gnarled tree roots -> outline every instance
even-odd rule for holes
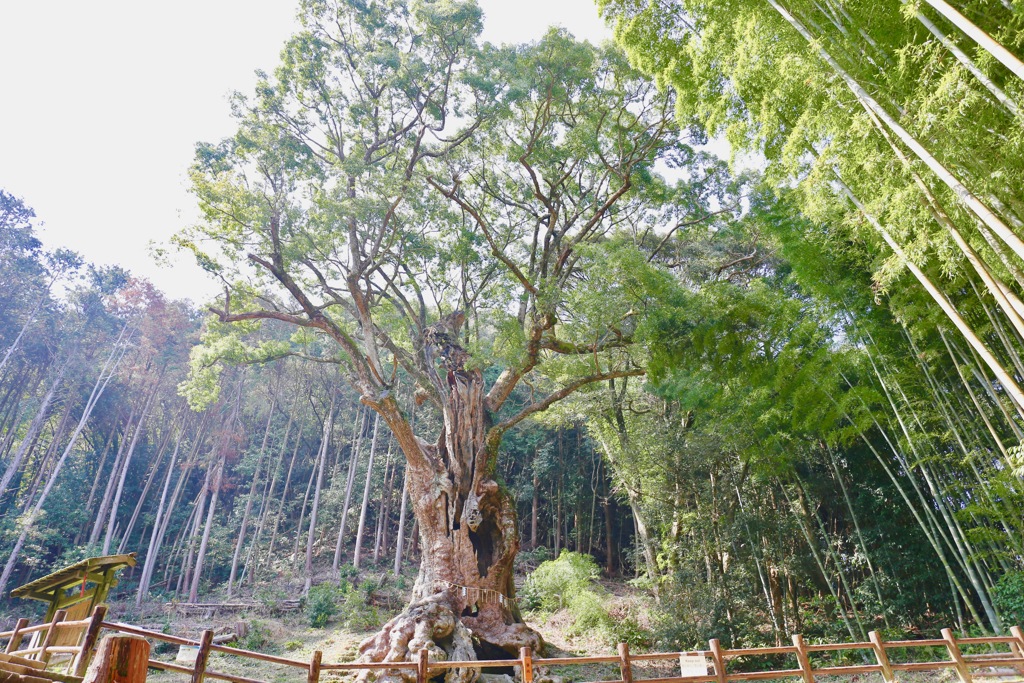
[[[481,658],[500,658],[500,652],[505,652],[512,665],[520,647],[527,646],[539,651],[544,643],[539,635],[525,624],[485,618],[483,614],[461,617],[456,613],[457,602],[443,592],[412,603],[403,612],[386,623],[379,632],[360,643],[360,662],[406,662],[417,661],[420,649],[427,649],[429,662],[456,661],[474,661]],[[361,671],[358,681],[374,680],[382,683],[413,683],[416,679],[415,669],[376,669]],[[444,671],[444,683],[475,683],[480,675],[477,668],[457,668]],[[439,678],[442,673],[432,673],[432,678]]]

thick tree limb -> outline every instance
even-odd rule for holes
[[[536,413],[545,411],[555,403],[567,397],[584,386],[597,382],[624,377],[641,376],[646,374],[645,368],[607,372],[583,377],[548,395],[543,399],[533,403],[526,407],[518,413],[491,428],[487,437],[489,444],[493,439],[494,444],[500,439],[503,433],[523,420]]]

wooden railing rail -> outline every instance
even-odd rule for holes
[[[620,678],[592,683],[723,683],[797,677],[805,683],[814,683],[816,676],[878,673],[889,683],[895,680],[894,672],[953,669],[962,683],[970,683],[986,674],[974,670],[999,666],[1011,667],[1024,675],[1024,634],[1019,627],[1012,627],[1010,636],[956,638],[950,629],[944,629],[942,639],[885,641],[878,632],[870,631],[870,641],[832,644],[805,644],[801,635],[793,635],[793,645],[770,647],[723,649],[716,639],[709,641],[709,650],[683,652],[631,654],[628,645],[620,644],[617,655],[535,658],[529,648],[523,648],[517,660],[431,661],[427,650],[418,651],[415,661],[368,663],[324,663],[321,651],[315,651],[308,662],[212,643],[213,631],[205,631],[198,641],[113,622],[102,622],[102,628],[176,644],[200,647],[195,666],[191,667],[149,659],[150,667],[191,675],[191,683],[201,683],[205,677],[236,683],[264,683],[255,679],[211,670],[207,666],[209,654],[215,652],[306,670],[308,683],[318,683],[322,671],[392,670],[416,671],[417,683],[427,683],[433,676],[454,668],[518,668],[522,683],[533,683],[535,668],[562,665],[598,664],[618,664]],[[705,673],[653,678],[636,677],[636,663],[678,661],[683,654],[704,662]],[[741,658],[779,655],[794,657],[796,668],[755,671],[730,671],[727,662]],[[851,665],[814,665],[812,654],[861,650],[877,662]],[[950,658],[934,661],[892,662],[888,651],[929,648],[945,648]],[[1006,646],[1008,650],[982,653],[964,653],[961,647]]]
[[[70,621],[65,620],[66,610],[58,610],[49,622],[31,626],[26,618],[19,619],[13,630],[0,632],[0,639],[8,639],[4,654],[45,662],[49,661],[52,655],[60,654],[71,655],[67,670],[68,674],[82,678],[87,667],[89,658],[95,649],[100,626],[106,613],[106,606],[97,606],[90,618]],[[61,632],[80,631],[76,644],[56,644]],[[40,634],[36,644],[29,647],[21,647],[25,635]]]

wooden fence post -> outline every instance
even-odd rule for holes
[[[972,683],[972,677],[953,634],[950,628],[944,628],[941,632],[951,657],[955,664],[955,668],[961,683]]]
[[[522,683],[533,683],[533,670],[532,653],[530,647],[522,647],[520,650],[520,662]]]
[[[318,683],[320,675],[323,652],[317,649],[313,654],[309,666],[309,670],[307,678],[307,683]]]
[[[714,663],[717,683],[726,683],[725,660],[721,648],[719,640],[716,638],[709,640],[709,645]]]
[[[424,648],[419,650],[417,665],[417,683],[426,683],[428,675],[428,650]]]
[[[28,618],[19,618],[12,633],[8,644],[4,652],[8,654],[15,652],[20,645],[22,639],[21,630],[27,627],[29,623]]]
[[[620,673],[623,683],[633,683],[633,680],[629,652],[629,645],[625,642],[620,642],[618,646]]]
[[[108,635],[101,641],[96,655],[87,671],[83,683],[144,683],[146,679],[150,648],[148,641],[141,636],[127,635]]]
[[[206,630],[202,632],[194,669],[192,674],[191,683],[202,683],[204,678],[211,646],[214,634],[212,630]]]
[[[95,608],[89,624],[83,638],[80,651],[73,661],[73,668],[69,667],[69,671],[76,676],[84,676],[87,669],[92,652],[95,648],[106,612],[107,608],[101,604]]]
[[[56,633],[58,629],[58,624],[66,619],[67,610],[57,610],[52,619],[46,632],[46,635],[42,643],[41,648],[35,657],[38,661],[47,662],[49,658],[47,654],[47,650],[53,643],[56,637]]]
[[[885,683],[895,683],[894,674],[881,637],[876,631],[870,631],[869,636],[875,655],[877,661],[882,670],[882,675]]]
[[[792,640],[793,644],[796,649],[796,655],[804,683],[814,683],[815,679],[813,675],[807,652],[801,634],[792,634]]]
[[[1022,663],[1016,667],[1017,671],[1023,675],[1024,675],[1024,633],[1020,626],[1011,626],[1010,631],[1011,635],[1018,641],[1010,644],[1010,648],[1014,655],[1022,659]]]

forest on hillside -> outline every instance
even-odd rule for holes
[[[222,284],[224,295],[202,305],[171,300],[143,279],[43,244],[31,202],[9,186],[0,195],[0,594],[65,563],[93,555],[136,552],[139,561],[117,590],[136,604],[298,597],[357,568],[407,577],[415,600],[381,632],[405,630],[414,619],[451,620],[447,650],[487,645],[513,653],[537,637],[522,616],[537,594],[515,597],[514,573],[560,556],[645,591],[655,606],[639,640],[651,647],[687,649],[715,637],[730,647],[782,642],[791,635],[865,641],[869,629],[916,636],[953,625],[963,633],[1001,633],[1024,618],[1024,253],[1022,4],[995,0],[879,6],[857,0],[600,0],[618,42],[596,47],[555,28],[533,45],[480,44],[476,2],[304,0],[301,31],[284,47],[279,68],[232,102],[239,129],[230,139],[197,145],[191,180],[204,217],[174,240]],[[724,137],[753,163],[731,165],[705,150],[709,139]],[[404,656],[384,635],[364,647],[364,657]],[[494,600],[467,603],[467,588]]]

